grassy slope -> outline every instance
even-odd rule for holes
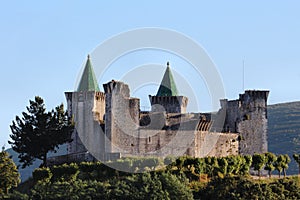
[[[298,168],[296,163],[292,157],[293,153],[300,153],[300,144],[296,144],[295,140],[300,140],[300,102],[292,102],[290,103],[286,103],[271,105],[268,106],[268,147],[269,151],[278,154],[288,154],[291,158],[292,162],[291,162],[288,170],[288,174],[298,174]]]

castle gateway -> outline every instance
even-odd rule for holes
[[[69,161],[114,160],[121,157],[136,156],[140,157],[149,156],[156,156],[160,157],[188,155],[194,157],[216,156],[218,157],[232,155],[262,153],[267,152],[267,100],[269,91],[246,90],[244,94],[240,94],[239,99],[235,100],[221,99],[221,109],[216,113],[186,113],[188,98],[179,94],[170,68],[168,64],[161,83],[155,96],[148,95],[151,105],[151,111],[140,111],[140,99],[130,97],[130,90],[127,84],[113,80],[103,85],[104,92],[100,91],[89,55],[87,60],[77,91],[65,93],[67,101],[69,115],[73,117],[75,122],[75,129],[72,137],[73,141],[68,144],[68,155],[62,159]]]

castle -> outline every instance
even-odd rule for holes
[[[148,95],[151,105],[151,111],[140,111],[140,99],[131,97],[129,86],[125,83],[113,80],[103,85],[104,92],[100,91],[89,55],[77,90],[77,91],[65,93],[67,102],[69,116],[72,116],[75,122],[75,129],[72,137],[73,141],[68,144],[68,155],[55,158],[55,162],[66,161],[114,160],[122,157],[143,156],[154,156],[165,157],[170,155],[177,156],[186,155],[195,157],[236,155],[241,154],[249,154],[267,152],[267,100],[269,91],[248,90],[236,100],[230,100],[224,99],[220,100],[221,108],[217,113],[185,113],[189,97],[179,96],[171,70],[168,64],[160,86],[155,96]]]

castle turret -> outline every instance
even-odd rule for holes
[[[72,136],[73,141],[68,145],[68,154],[74,154],[83,153],[89,151],[93,155],[97,155],[101,154],[104,150],[103,133],[104,120],[105,108],[105,94],[100,91],[91,61],[90,56],[88,56],[85,67],[78,86],[77,91],[73,92],[67,92],[65,93],[67,101],[68,107],[69,116],[72,116],[75,122],[75,128],[74,132]]]
[[[129,86],[122,82],[113,80],[103,85],[105,93],[106,99],[105,131],[106,136],[108,140],[106,144],[106,148],[105,151],[110,154],[107,154],[107,159],[110,159],[109,156],[113,156],[115,157],[119,154],[125,155],[127,154],[134,155],[138,153],[138,138],[139,114],[140,100],[137,98],[131,98],[130,93]]]
[[[247,90],[244,94],[240,94],[239,99],[235,100],[229,101],[225,99],[221,100],[221,104],[222,108],[226,110],[226,117],[223,130],[225,132],[231,132],[238,133],[240,137],[239,149],[241,154],[245,154],[264,153],[268,151],[267,144],[267,100],[269,91],[254,90]]]
[[[188,101],[188,98],[184,96],[180,96],[179,97],[177,88],[168,62],[167,63],[167,67],[165,72],[161,83],[157,93],[156,96],[153,96],[149,95],[150,102],[151,104],[151,110],[154,112],[160,112],[164,111],[167,113],[185,113]]]

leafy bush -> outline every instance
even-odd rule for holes
[[[42,181],[42,180],[45,181],[49,181],[52,176],[52,174],[49,168],[38,168],[34,170],[32,176],[33,174],[33,179],[35,182]]]
[[[131,170],[135,168],[137,172],[145,166],[159,166],[163,160],[154,158],[127,158],[105,164],[100,162],[93,163],[85,162],[78,164],[66,164],[59,166],[54,166],[51,170],[44,168],[35,170],[33,186],[29,195],[28,199],[191,199],[194,197],[198,199],[300,199],[300,185],[299,178],[253,180],[247,176],[236,176],[236,174],[248,174],[252,161],[252,156],[230,156],[221,158],[213,157],[200,158],[182,157],[177,158],[170,166],[160,170],[137,174],[117,170],[108,166],[120,167],[124,171],[124,166]],[[258,161],[262,160],[258,155]],[[286,158],[281,160],[289,161]],[[50,180],[51,172],[53,175]]]
[[[52,175],[53,173],[52,180],[53,181],[64,180],[68,181],[73,180],[75,180],[79,172],[79,168],[77,164],[73,163],[69,164],[65,164],[57,166],[55,166],[51,169]]]
[[[27,194],[23,194],[17,191],[14,191],[10,193],[5,195],[0,195],[0,199],[11,200],[28,200],[29,198]]]
[[[262,199],[269,200],[300,199],[300,194],[299,192],[300,188],[296,180],[292,178],[280,179],[274,179],[268,182],[261,180],[254,180],[244,177],[239,176],[235,176],[229,177],[228,176],[224,178],[216,178],[209,182],[206,187],[200,188],[195,194],[196,197],[202,199],[231,199]]]

